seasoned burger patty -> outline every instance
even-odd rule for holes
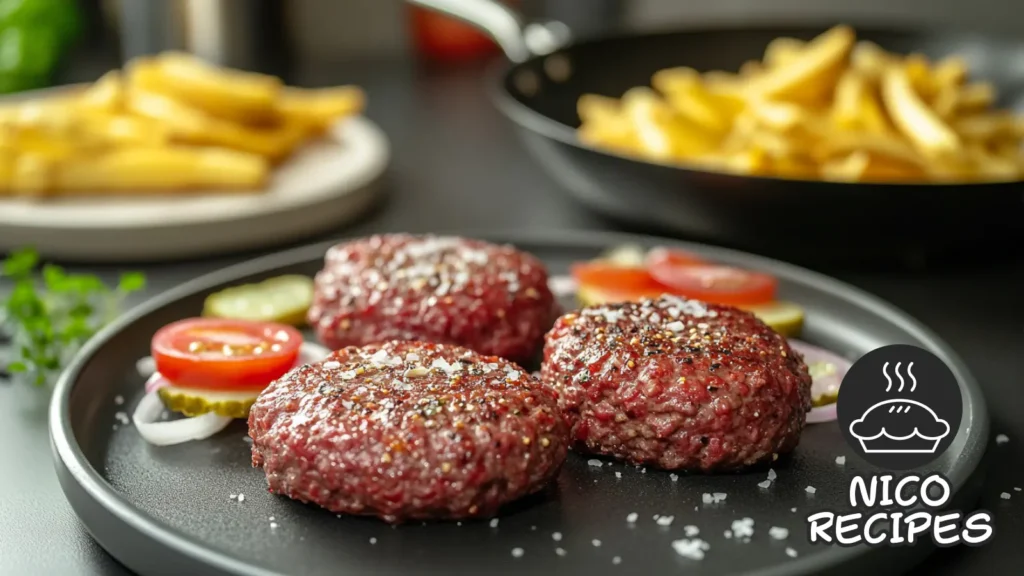
[[[541,378],[560,392],[559,404],[571,425],[574,448],[583,451],[614,456],[636,464],[647,464],[675,470],[712,471],[739,469],[795,449],[810,406],[811,379],[804,361],[790,349],[787,341],[748,312],[665,295],[656,300],[589,308],[561,317],[547,336]]]
[[[361,345],[392,340],[417,340],[461,345],[483,353],[521,361],[532,357],[540,348],[544,334],[559,313],[556,302],[547,285],[548,276],[543,264],[536,258],[508,246],[500,246],[480,241],[450,237],[416,236],[398,234],[377,236],[333,246],[326,254],[324,268],[315,278],[315,298],[307,318],[323,343],[335,349],[350,345]]]
[[[338,350],[324,361],[294,369],[261,392],[249,415],[253,466],[263,466],[271,492],[317,504],[333,512],[378,516],[390,522],[418,519],[448,519],[494,515],[501,505],[540,490],[558,471],[568,450],[568,427],[558,410],[555,394],[517,365],[494,356],[484,356],[457,346],[407,341]]]

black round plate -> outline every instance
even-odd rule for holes
[[[769,489],[758,488],[768,469],[733,475],[672,477],[666,472],[608,462],[594,468],[585,456],[571,455],[550,491],[511,507],[493,528],[488,520],[393,527],[373,519],[336,516],[320,509],[268,494],[262,471],[251,468],[245,422],[238,422],[209,440],[158,448],[144,442],[133,427],[118,424],[118,412],[129,414],[142,394],[143,381],[134,367],[137,359],[147,355],[150,336],[164,324],[200,313],[204,296],[227,286],[288,273],[314,274],[320,267],[327,243],[260,258],[189,282],[127,313],[91,341],[61,378],[52,401],[50,423],[57,470],[65,495],[92,535],[117,559],[142,574],[291,574],[442,573],[452,574],[558,572],[563,574],[652,573],[685,570],[691,574],[768,574],[857,573],[883,566],[886,572],[910,565],[928,551],[925,545],[874,550],[809,545],[804,518],[814,510],[846,508],[848,476],[872,470],[847,447],[836,423],[809,425],[795,454],[773,463],[779,478]],[[962,422],[951,447],[930,469],[948,476],[962,507],[975,499],[971,478],[983,454],[989,421],[979,388],[959,358],[931,332],[892,306],[845,284],[794,266],[732,251],[647,237],[588,233],[556,233],[538,235],[473,235],[494,241],[509,242],[544,259],[553,274],[564,273],[572,261],[589,258],[616,244],[677,245],[718,261],[769,271],[780,279],[782,297],[803,304],[807,312],[804,338],[852,358],[889,343],[910,343],[932,350],[952,368],[965,399]],[[710,547],[702,562],[676,555],[670,542],[683,537],[686,525],[697,526]],[[733,520],[746,517],[755,520],[754,537],[745,544],[723,537]],[[788,527],[790,535],[784,542],[768,537],[769,526]],[[725,503],[704,505],[702,493],[726,492]],[[656,514],[675,516],[672,526],[658,526],[651,517]],[[640,516],[634,527],[626,523],[626,516],[634,511]],[[846,456],[846,466],[836,465],[836,456]],[[512,549],[523,548],[523,556],[513,558]],[[244,493],[244,502],[229,496]]]

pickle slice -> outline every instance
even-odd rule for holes
[[[781,335],[788,337],[795,337],[801,334],[804,318],[804,310],[798,305],[790,302],[780,301],[775,301],[767,304],[741,307],[751,312],[766,324]]]
[[[307,312],[312,303],[314,290],[313,280],[308,277],[299,275],[285,275],[258,283],[235,286],[210,295],[204,303],[203,316],[254,321],[275,322],[298,326],[305,324]]]
[[[241,419],[248,417],[249,410],[259,395],[259,391],[232,391],[195,389],[170,386],[166,386],[158,390],[159,396],[168,410],[176,412],[192,417],[212,412],[222,416]]]

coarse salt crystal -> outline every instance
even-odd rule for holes
[[[816,492],[816,488],[812,486],[807,486],[805,489],[805,491],[809,494],[813,494]]]
[[[555,548],[555,552],[558,556],[563,557],[567,554],[566,550],[560,547]]]
[[[368,540],[371,545],[375,545],[377,543],[377,539],[376,537],[372,537]]]
[[[699,539],[680,539],[672,542],[672,546],[676,553],[680,556],[694,560],[701,560],[705,557],[705,552],[709,547],[707,543]]]
[[[603,462],[601,460],[595,459],[589,459],[587,462],[589,466],[593,467],[597,467],[599,468],[603,466]]]
[[[787,539],[789,532],[789,530],[783,527],[772,526],[769,530],[769,535],[773,538],[778,540]]]
[[[714,502],[714,498],[711,494],[707,493],[703,493],[702,496],[702,502],[705,504],[710,504]]]
[[[621,557],[617,556],[616,556],[612,558],[612,563],[616,565],[620,564],[622,560]]]
[[[115,405],[122,405],[124,402],[124,397],[120,395],[115,395],[114,400]]]
[[[460,521],[458,521],[457,524],[457,526],[462,526],[462,522]]]
[[[997,444],[1001,445],[1009,442],[1009,439],[1007,435],[1003,434],[1000,434],[996,436],[995,440]]]
[[[270,524],[270,528],[273,529],[279,528],[278,527],[279,525],[275,522],[271,522]]]
[[[771,481],[774,481],[777,477],[777,473],[773,470],[775,469],[770,469],[768,473],[767,479]]]
[[[524,549],[519,547],[517,547],[512,549],[511,554],[513,557],[518,558],[522,557],[524,554]]]
[[[1000,495],[1001,498],[1005,500],[1007,500],[1011,498],[1011,496],[1010,494],[1006,492],[1002,492]]]
[[[554,532],[552,535],[552,539],[555,541],[561,541],[562,539],[562,534],[559,532]]]
[[[686,326],[683,322],[679,321],[674,321],[665,325],[665,328],[673,332],[679,332],[685,330]]]
[[[616,470],[615,475],[617,479],[621,479],[622,475],[623,474],[619,471],[617,471]]]
[[[641,472],[642,474],[646,474],[646,468],[641,468]]]
[[[788,556],[792,558],[796,558],[797,554],[796,550],[790,547],[785,548],[785,552]]]
[[[491,519],[489,524],[491,528],[497,528],[499,523],[499,519],[498,518],[495,518]]]
[[[334,360],[324,362],[321,364],[322,368],[330,370],[336,369],[341,367],[341,363]]]
[[[754,534],[754,520],[748,517],[746,517],[732,522],[731,527],[732,534],[737,538],[747,540]]]
[[[627,523],[631,523],[631,524],[636,522],[638,518],[638,514],[634,512],[633,513],[629,513],[626,518]]]
[[[601,545],[601,541],[598,539],[593,539],[592,541],[592,545],[595,547],[600,547]]]
[[[732,537],[732,531],[730,530],[725,530],[723,536],[727,539],[731,539]]]
[[[269,516],[268,520],[271,521],[275,521],[275,516]]]
[[[533,525],[530,527],[531,531],[536,531],[537,529],[536,525]]]
[[[1013,489],[1018,492],[1022,491],[1022,488],[1020,487],[1014,487]]]
[[[794,508],[791,508],[791,512],[795,513],[797,512],[797,508],[796,507],[792,507]]]
[[[237,501],[239,502],[243,502],[245,498],[244,494],[238,494]]]
[[[845,465],[846,460],[845,456],[840,456],[836,457],[835,462],[836,464],[841,466]]]
[[[666,527],[671,525],[674,520],[674,516],[663,516],[656,519],[657,524],[660,526],[664,526]]]
[[[684,533],[688,538],[692,538],[696,536],[700,533],[699,528],[693,525],[685,525],[684,528]]]
[[[679,478],[680,477],[676,474],[673,473],[669,475],[671,481],[673,482],[677,482]]]
[[[763,489],[768,489],[772,483],[771,480],[764,480],[756,485]]]
[[[123,425],[127,425],[130,423],[130,419],[126,413],[122,411],[119,411],[115,414],[115,418]]]

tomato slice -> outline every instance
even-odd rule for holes
[[[698,264],[706,264],[705,260],[697,255],[680,249],[659,247],[650,250],[645,259],[645,265],[647,269],[653,272],[653,269],[678,266],[684,266]]]
[[[662,261],[659,265],[650,267],[650,275],[670,288],[672,292],[683,296],[708,302],[729,305],[751,305],[774,301],[777,288],[777,280],[769,275],[723,265],[701,264],[686,264],[680,265]]]
[[[618,291],[627,291],[653,289],[659,289],[664,290],[665,287],[656,281],[645,268],[624,266],[610,262],[598,261],[592,261],[573,264],[570,268],[570,273],[578,284],[595,286]]]
[[[194,318],[176,322],[163,327],[152,338],[151,349],[158,372],[179,387],[211,389],[250,389],[260,390],[292,368],[297,360],[303,339],[301,333],[293,327],[277,323],[205,318]]]

